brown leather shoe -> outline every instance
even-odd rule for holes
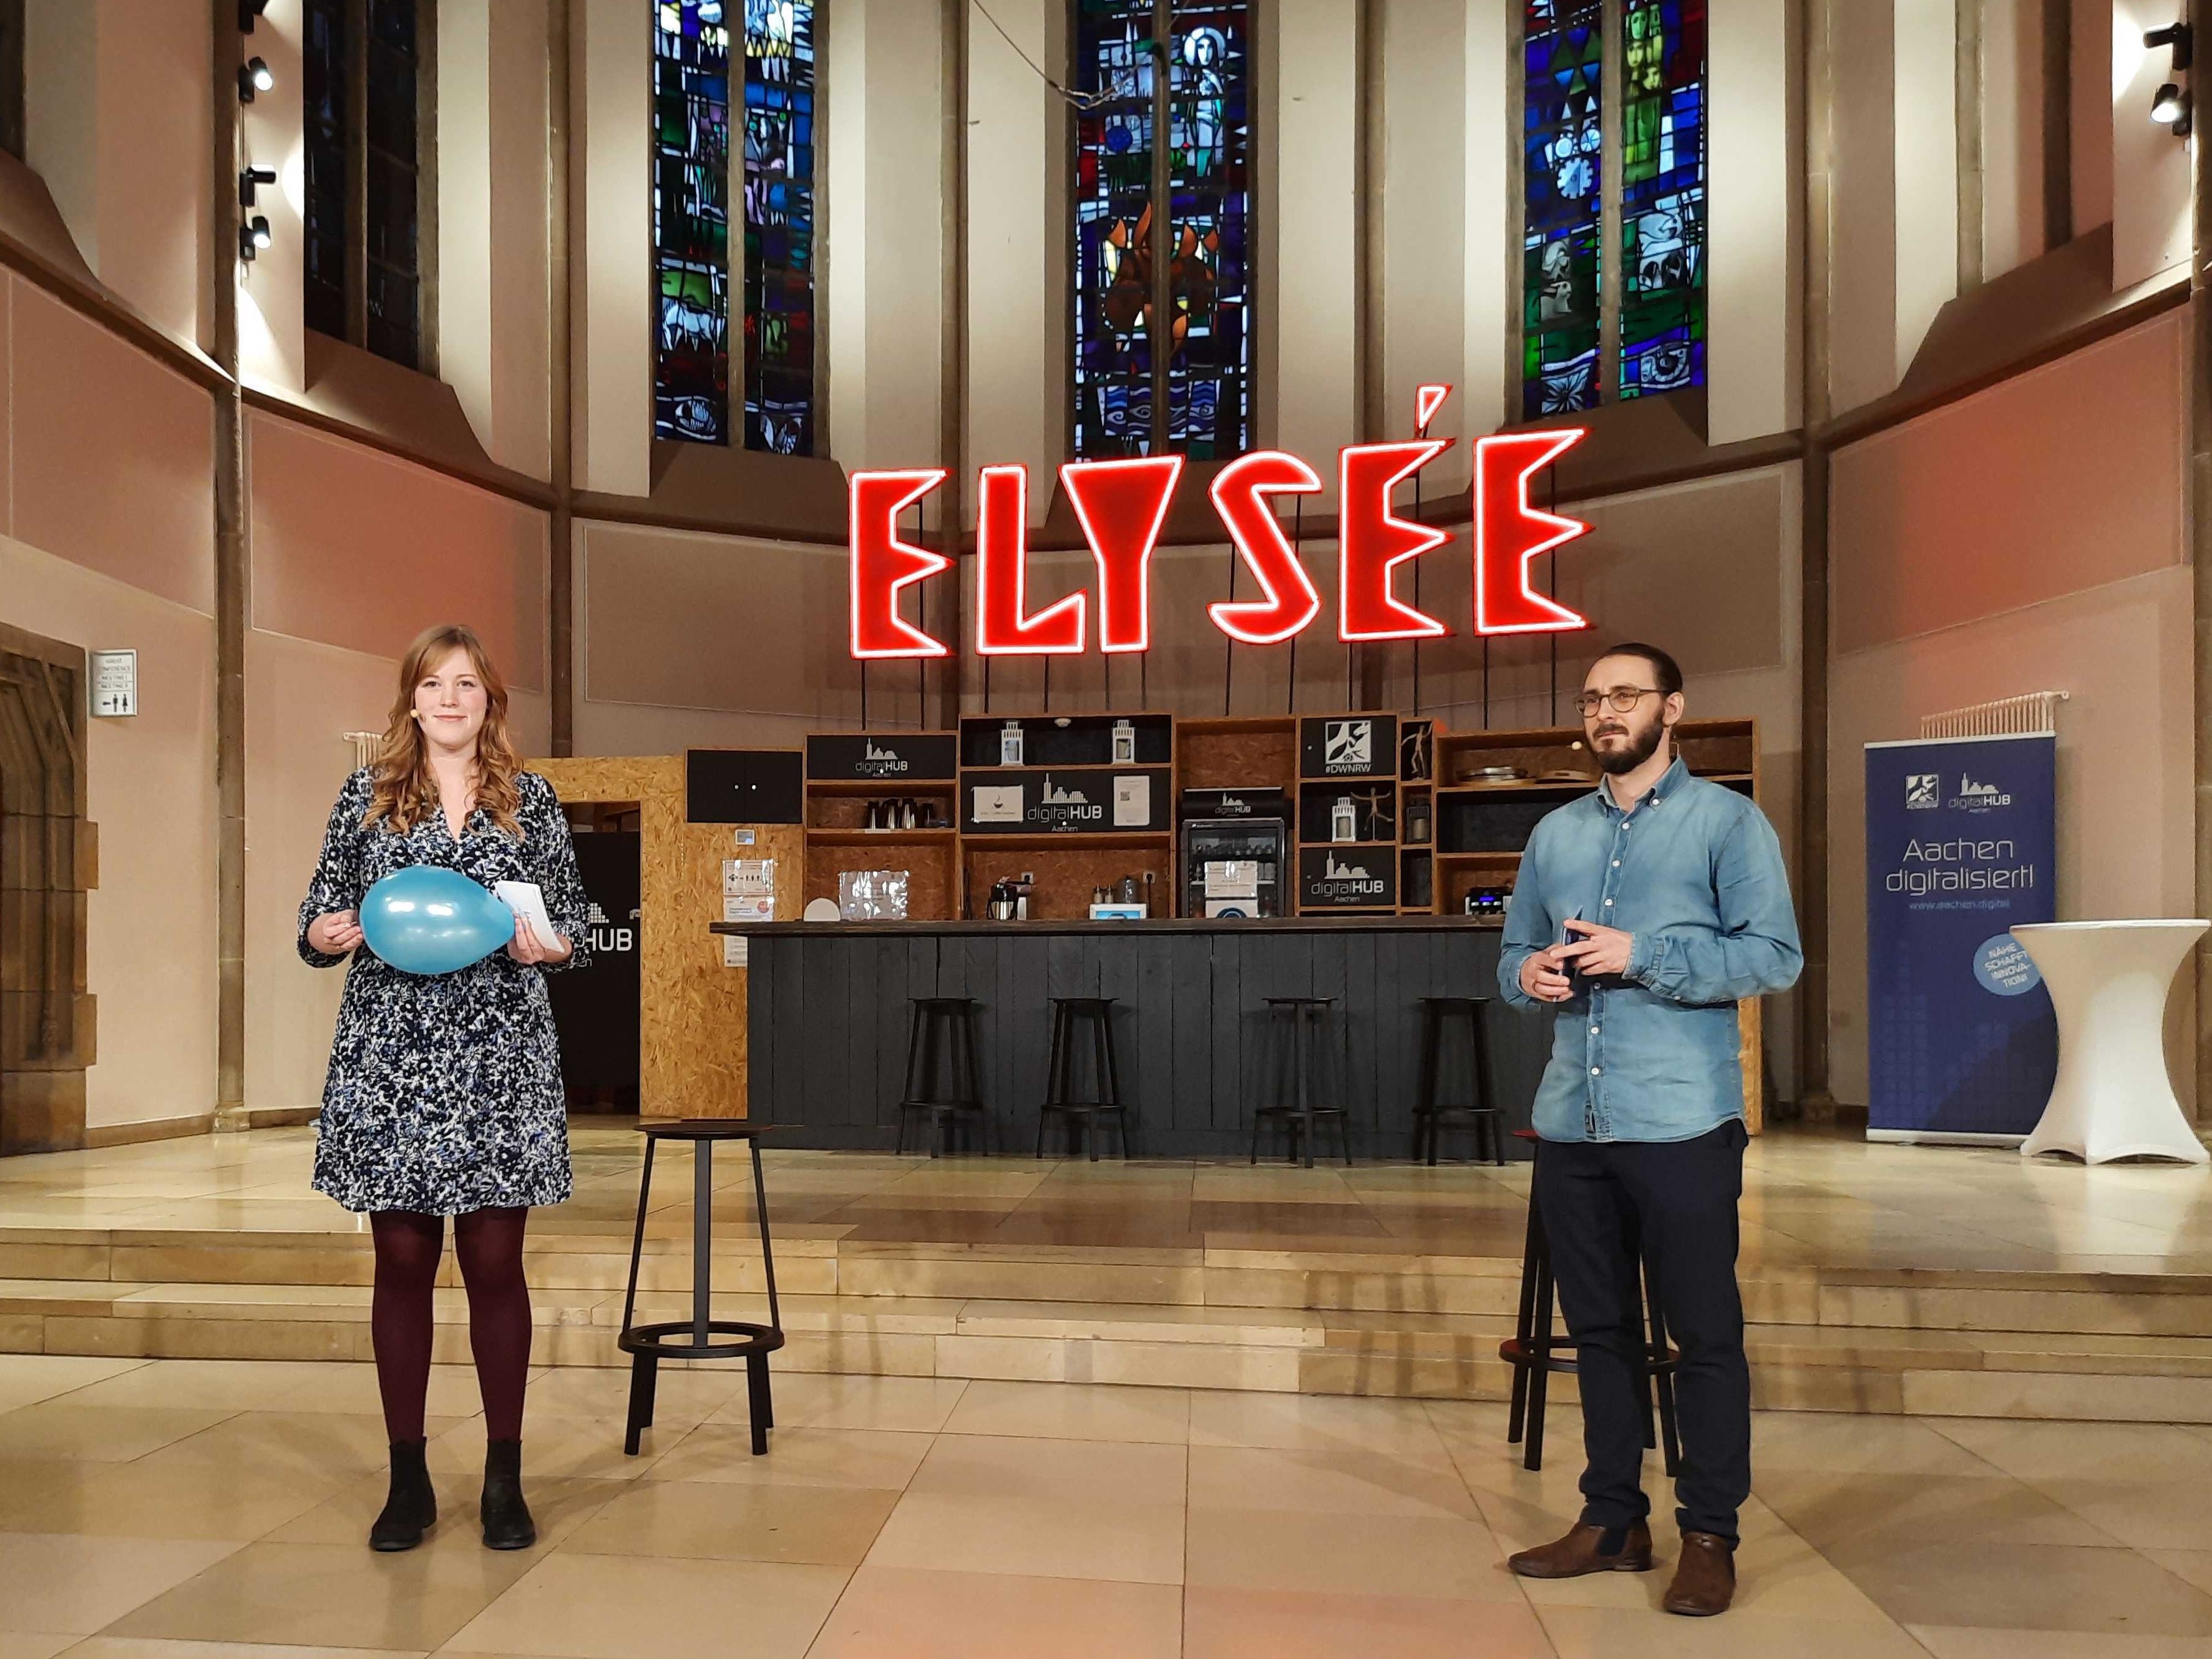
[[[1651,1538],[1646,1525],[1640,1522],[1626,1528],[1622,1547],[1616,1554],[1601,1554],[1599,1547],[1607,1529],[1593,1524],[1577,1523],[1566,1535],[1555,1541],[1511,1555],[1507,1564],[1516,1575],[1535,1578],[1567,1578],[1602,1571],[1646,1571],[1653,1566]]]
[[[1667,1613],[1688,1616],[1712,1616],[1726,1612],[1731,1604],[1735,1582],[1732,1546],[1724,1540],[1712,1534],[1692,1531],[1681,1534],[1680,1552],[1675,1575],[1661,1604]]]

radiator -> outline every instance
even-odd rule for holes
[[[2069,698],[2065,692],[2038,692],[1975,704],[1921,717],[1919,735],[1923,740],[2017,735],[2055,735],[2057,705]]]

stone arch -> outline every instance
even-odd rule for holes
[[[87,982],[87,893],[96,882],[95,838],[87,818],[85,662],[82,650],[0,625],[0,1154],[74,1148],[84,1143],[87,1071],[94,1057],[94,1006]]]

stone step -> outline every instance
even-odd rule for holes
[[[1162,1249],[865,1242],[841,1236],[846,1229],[794,1226],[779,1232],[775,1245],[779,1287],[788,1293],[829,1296],[975,1300],[1509,1317],[1515,1309],[1520,1272],[1518,1257],[1243,1247]],[[1741,1271],[1747,1317],[1759,1323],[1824,1327],[2212,1339],[2212,1276],[1821,1267],[1749,1261]],[[0,1227],[0,1278],[78,1282],[365,1287],[374,1270],[368,1232],[264,1232]],[[630,1241],[627,1233],[534,1229],[526,1250],[530,1283],[544,1294],[619,1293],[627,1280]],[[641,1290],[688,1293],[691,1270],[687,1220],[655,1216],[640,1273]],[[743,1233],[726,1227],[714,1247],[714,1284],[740,1292],[764,1287],[758,1247]],[[441,1283],[459,1286],[458,1266],[448,1256]]]
[[[791,1369],[1486,1400],[1506,1398],[1511,1376],[1495,1352],[1511,1327],[1510,1315],[994,1297],[793,1294],[781,1302],[790,1345],[775,1363]],[[1819,1326],[1757,1321],[1747,1332],[1756,1402],[1768,1408],[2136,1421],[2212,1422],[2212,1339],[2196,1337]],[[371,1357],[367,1286],[21,1278],[0,1281],[0,1351],[122,1357],[359,1360]],[[624,1301],[619,1290],[538,1287],[532,1296],[540,1363],[587,1366],[625,1363],[614,1341]],[[467,1359],[465,1294],[446,1288],[434,1297],[435,1358],[459,1363]],[[691,1312],[688,1296],[656,1290],[640,1294],[640,1319],[683,1319]],[[735,1291],[714,1299],[715,1317],[762,1318],[763,1298]],[[1558,1398],[1573,1398],[1572,1378],[1553,1380]]]

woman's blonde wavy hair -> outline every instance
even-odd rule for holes
[[[476,803],[501,832],[520,840],[519,778],[524,765],[507,732],[508,692],[502,678],[476,632],[465,625],[452,624],[430,627],[416,637],[402,659],[396,699],[372,770],[372,799],[363,822],[370,826],[383,822],[392,832],[404,834],[440,809],[440,794],[428,765],[428,746],[413,712],[416,690],[432,668],[456,648],[465,652],[487,694],[487,713],[478,739],[475,784]]]

